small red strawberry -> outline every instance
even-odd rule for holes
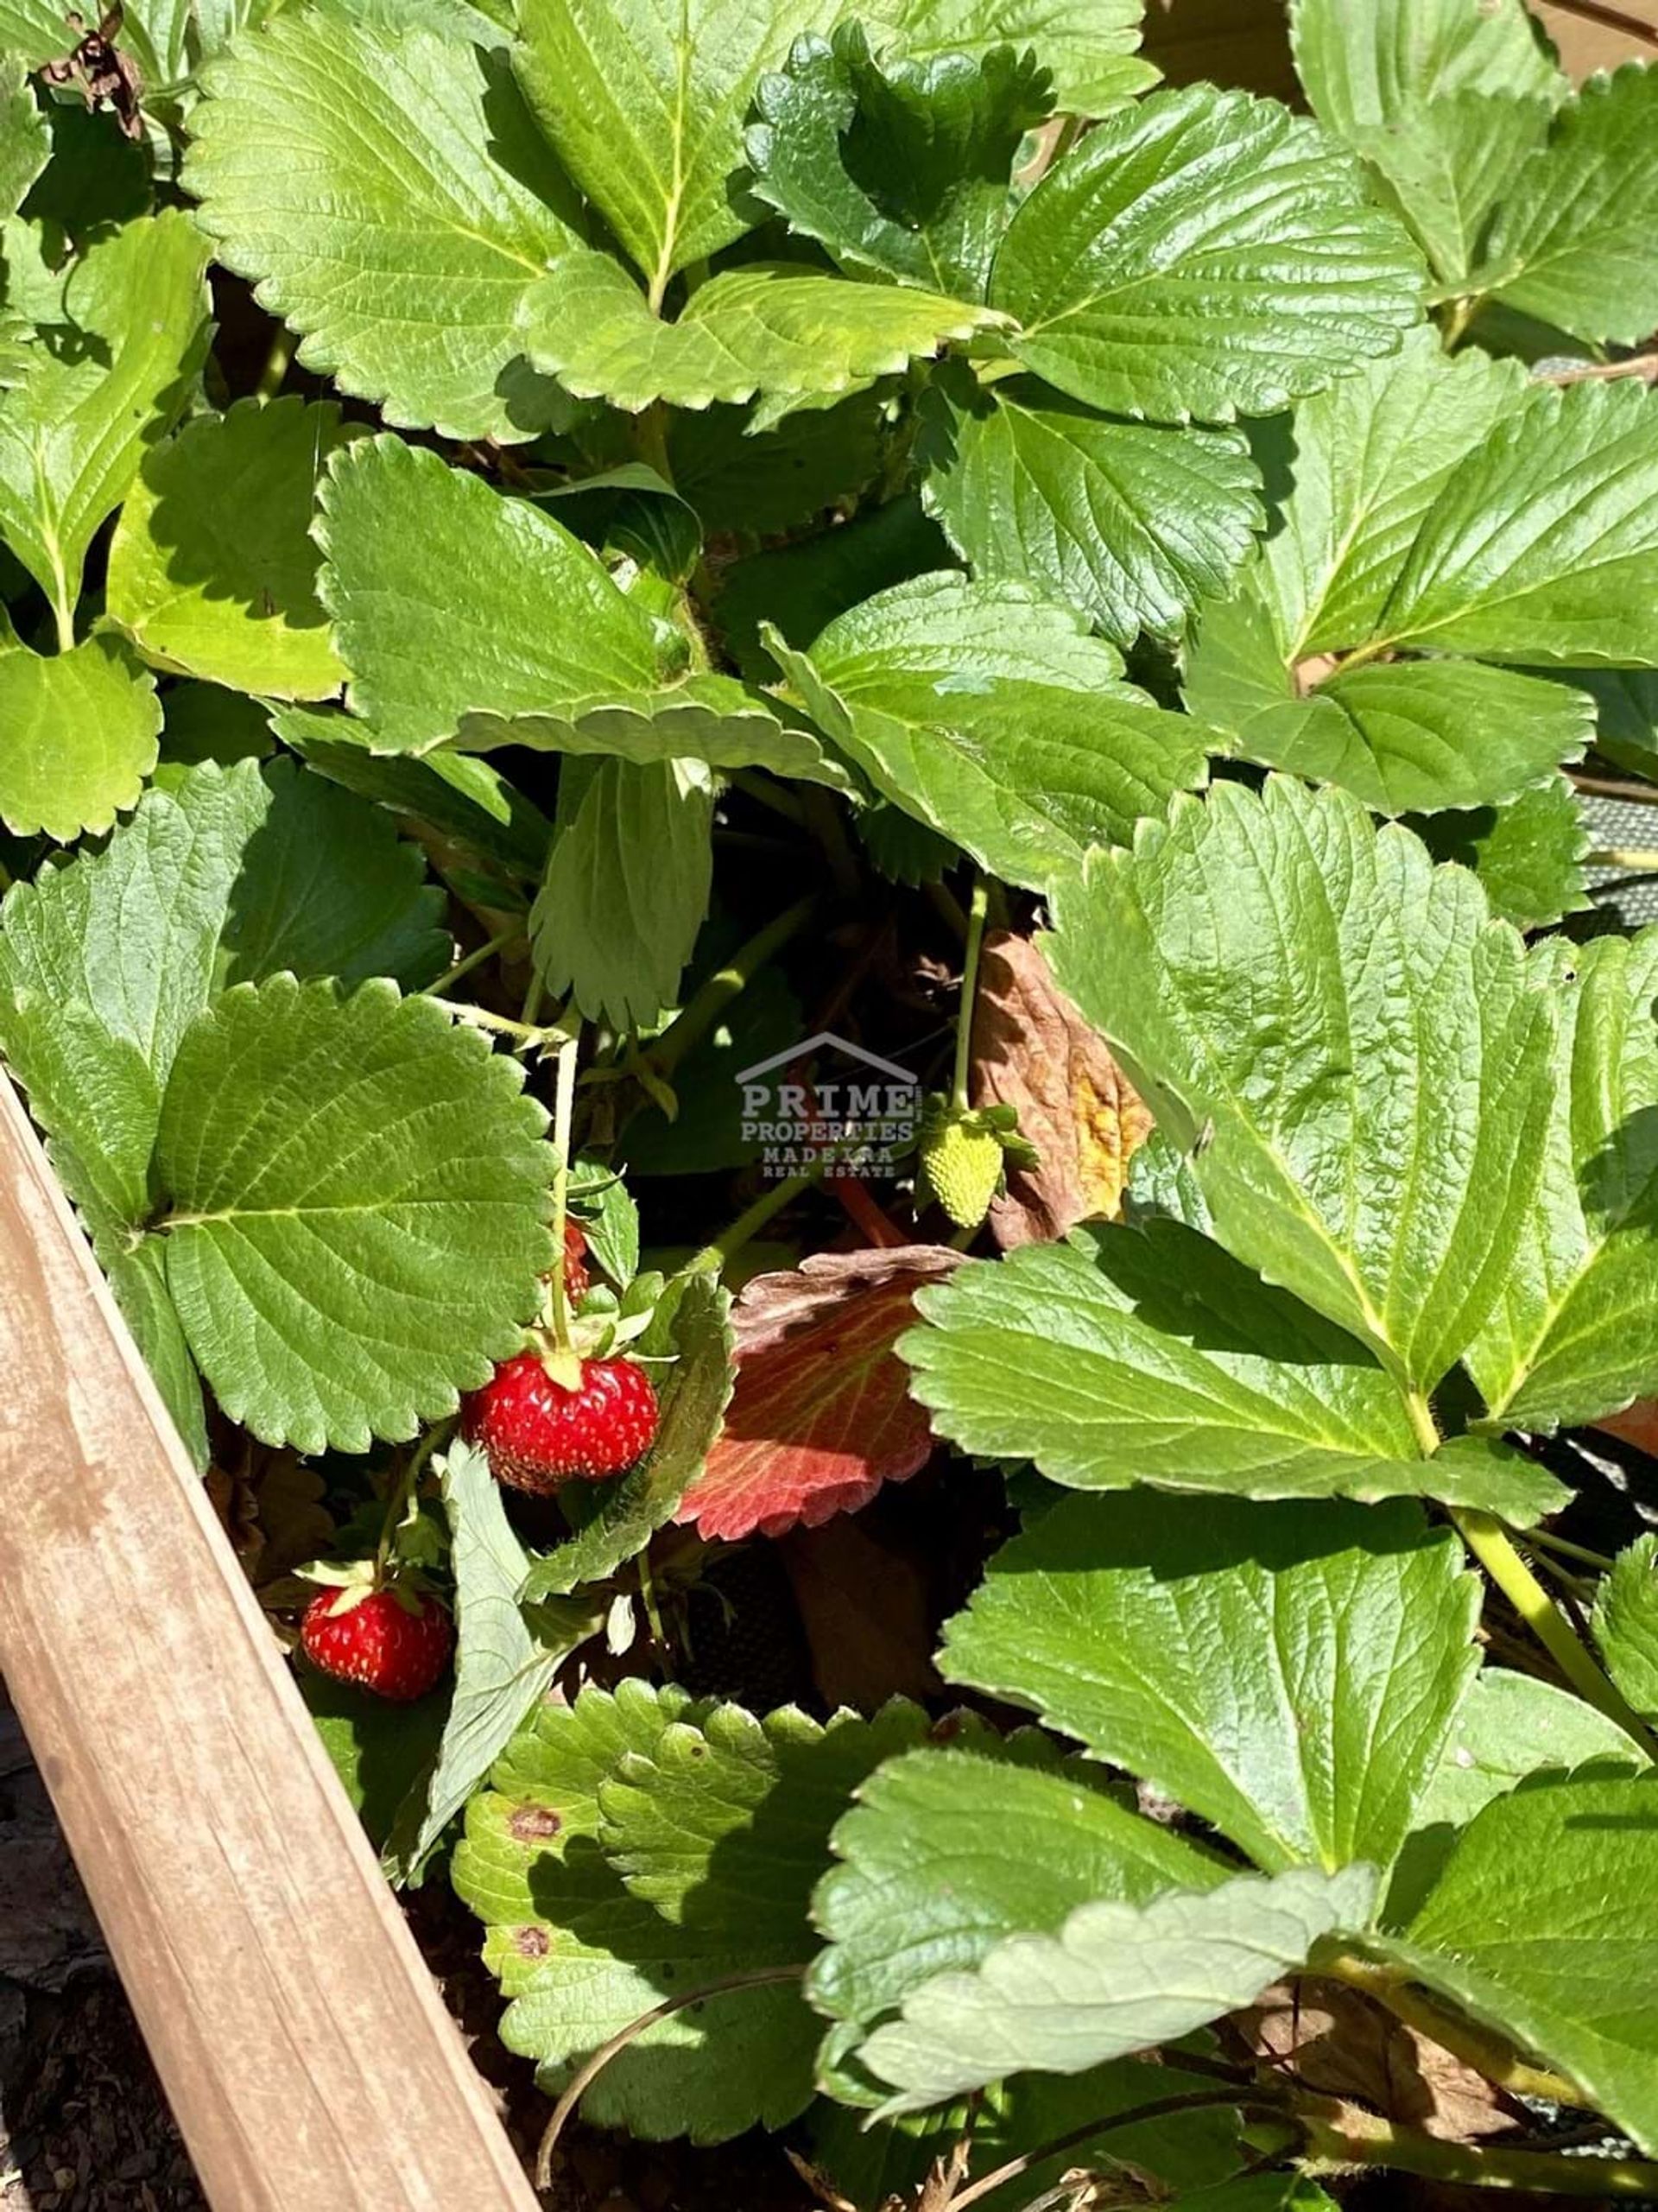
[[[466,1438],[483,1446],[496,1479],[515,1487],[546,1494],[573,1478],[602,1480],[631,1467],[651,1446],[660,1417],[655,1389],[642,1368],[625,1358],[592,1358],[581,1361],[579,1388],[569,1390],[552,1377],[537,1352],[526,1351],[498,1365],[491,1381],[465,1399],[462,1422]]]
[[[564,1229],[564,1286],[566,1297],[573,1307],[591,1286],[591,1273],[586,1264],[587,1244],[582,1229],[573,1219],[566,1218]]]
[[[394,1702],[414,1702],[432,1689],[445,1671],[455,1639],[450,1615],[434,1597],[406,1588],[326,1588],[312,1600],[303,1617],[300,1636],[305,1653],[321,1671],[337,1679],[354,1683]]]

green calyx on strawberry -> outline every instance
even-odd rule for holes
[[[1006,1168],[1035,1166],[1037,1157],[1035,1149],[1019,1135],[1016,1108],[1006,1104],[973,1109],[957,1106],[943,1095],[934,1095],[927,1101],[919,1142],[918,1196],[938,1202],[951,1220],[963,1229],[977,1228],[1004,1186]]]
[[[319,1564],[304,1570],[305,1578],[323,1585],[303,1614],[299,1640],[307,1657],[323,1673],[393,1702],[412,1702],[434,1688],[449,1664],[455,1641],[452,1620],[445,1607],[412,1575],[383,1581],[374,1560],[362,1560],[342,1566]]]

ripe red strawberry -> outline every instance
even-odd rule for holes
[[[566,1296],[573,1307],[591,1286],[591,1274],[586,1264],[587,1245],[583,1230],[574,1220],[566,1217],[564,1230],[564,1285]]]
[[[573,1478],[600,1480],[623,1472],[642,1456],[656,1436],[658,1410],[655,1390],[643,1368],[623,1358],[584,1360],[579,1389],[569,1391],[550,1376],[538,1353],[528,1350],[499,1365],[490,1382],[465,1400],[464,1430],[467,1439],[482,1444],[497,1480],[523,1490],[548,1494]]]
[[[307,1656],[327,1676],[358,1685],[390,1702],[412,1702],[426,1695],[443,1675],[453,1645],[455,1634],[449,1614],[434,1597],[406,1590],[402,1597],[388,1588],[369,1589],[341,1613],[333,1610],[344,1594],[338,1588],[326,1588],[310,1603],[301,1621],[301,1641]]]

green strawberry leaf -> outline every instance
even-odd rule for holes
[[[633,1348],[646,1363],[657,1391],[661,1419],[655,1443],[637,1466],[605,1488],[596,1511],[575,1535],[533,1562],[522,1595],[536,1600],[568,1594],[590,1583],[604,1581],[643,1550],[652,1535],[671,1519],[717,1437],[733,1382],[730,1297],[714,1276],[698,1270],[673,1277],[656,1308],[649,1327]]]
[[[1223,596],[1262,525],[1259,475],[1241,434],[1225,431],[1174,431],[1104,416],[1028,377],[1003,381],[985,389],[965,372],[951,379],[940,374],[924,402],[920,457],[927,469],[922,496],[977,576],[1024,580],[1089,613],[1105,637],[1127,646],[1142,629],[1166,638],[1178,637],[1199,600]]]
[[[1340,669],[1314,684],[1301,683],[1280,655],[1268,608],[1249,595],[1210,608],[1199,646],[1189,659],[1185,695],[1193,713],[1234,736],[1240,757],[1350,791],[1374,812],[1389,815],[1490,807],[1516,800],[1553,769],[1580,758],[1595,733],[1594,703],[1582,693],[1530,675],[1471,662],[1435,660]]]
[[[1456,1718],[1440,1765],[1418,1805],[1414,1828],[1403,1846],[1389,1891],[1385,1922],[1393,1927],[1408,1924],[1436,1883],[1460,1833],[1488,1803],[1545,1772],[1571,1770],[1595,1759],[1628,1765],[1638,1755],[1631,1739],[1618,1723],[1570,1693],[1539,1678],[1487,1665],[1478,1674]]]
[[[82,1002],[110,1039],[134,1049],[163,1088],[181,1036],[225,984],[261,980],[286,968],[304,978],[330,976],[349,985],[386,973],[408,984],[431,979],[446,962],[448,940],[438,925],[438,894],[424,886],[421,859],[374,810],[289,762],[246,762],[227,770],[211,764],[184,770],[171,790],[151,790],[104,849],[14,888],[0,913],[0,998],[31,989],[50,1002]],[[9,1030],[3,1037],[9,1053],[19,1049]]]
[[[1658,987],[1658,929],[1635,938],[1600,937],[1571,954],[1558,938],[1546,941],[1532,957],[1559,1006],[1560,1026],[1539,1192],[1497,1302],[1467,1358],[1469,1370],[1484,1398],[1493,1425],[1554,1429],[1618,1410],[1658,1388],[1658,1037],[1652,1014]]]
[[[882,2116],[927,2108],[965,2091],[1028,2069],[1070,2074],[1173,2039],[1250,2001],[1281,1974],[1308,1964],[1322,1939],[1365,1925],[1375,1895],[1374,1869],[1354,1865],[1327,1875],[1302,1867],[1267,1879],[1246,1874],[1208,1892],[1170,1892],[1142,1906],[1115,1901],[1090,1902],[1075,1911],[1057,1935],[1017,1935],[993,1949],[974,1971],[941,1974],[908,1996],[899,2018],[877,2028],[860,2049],[861,2060],[895,2092],[880,2109]]]
[[[539,808],[485,759],[440,751],[422,757],[374,755],[370,726],[347,714],[288,708],[272,715],[270,726],[280,738],[322,776],[404,821],[439,833],[512,878],[531,883],[540,876],[554,829]]]
[[[1269,1871],[1309,1864],[1330,1871],[1362,1860],[1386,1869],[1404,1843],[1475,1669],[1479,1586],[1450,1532],[1429,1531],[1419,1510],[1402,1501],[1376,1508],[1329,1503],[1262,1505],[1215,1498],[1199,1513],[1173,1513],[1155,1493],[1131,1491],[1107,1497],[1068,1497],[1046,1511],[996,1558],[967,1610],[949,1625],[941,1664],[947,1679],[1016,1702],[1208,1820]]]
[[[1138,56],[1144,0],[867,0],[857,11],[864,22],[880,26],[880,51],[923,63],[960,53],[980,61],[1002,47],[1031,50],[1053,76],[1054,104],[1064,113],[1091,117],[1103,115],[1157,80],[1156,67]]]
[[[618,760],[572,760],[560,773],[558,829],[531,916],[532,949],[537,972],[554,1002],[572,995],[581,1016],[627,1031],[649,1028],[678,1001],[680,981],[707,910],[712,874],[712,831],[716,786],[699,762],[681,759],[642,765]]]
[[[1394,348],[1419,315],[1422,271],[1402,228],[1366,202],[1358,170],[1315,125],[1275,105],[1201,86],[1154,97],[1107,118],[1049,173],[1020,207],[997,257],[990,299],[1019,324],[1009,345],[1027,368],[1073,397],[1110,412],[1176,422],[1269,413]]]
[[[806,653],[793,650],[769,627],[765,643],[819,727],[882,794],[1007,881],[1039,888],[1078,865],[1090,845],[1125,842],[1140,816],[1162,812],[1173,793],[1201,784],[1206,773],[1206,732],[1120,681],[1121,662],[1111,648],[1086,634],[1082,617],[1037,598],[1022,584],[970,582],[947,573],[920,578],[873,596],[831,624]]]
[[[820,0],[787,10],[773,0],[687,0],[670,16],[647,0],[520,0],[515,65],[526,97],[569,172],[651,285],[656,304],[675,272],[732,243],[766,212],[731,182],[743,163],[743,128],[763,69],[782,65],[794,35],[833,16]]]
[[[282,976],[227,992],[183,1036],[162,1101],[155,1169],[171,1209],[152,1233],[165,1242],[168,1287],[194,1356],[225,1412],[267,1442],[364,1452],[376,1436],[398,1440],[444,1415],[518,1347],[553,1253],[546,1224],[552,1161],[541,1108],[522,1093],[522,1071],[428,998],[399,999],[390,983],[370,982],[342,1001],[332,986]]]
[[[46,115],[37,105],[28,81],[27,65],[16,54],[5,52],[5,16],[0,10],[0,219],[10,216],[18,208],[50,157],[51,143]]]
[[[1014,209],[1009,174],[1024,134],[1044,119],[1052,103],[1051,79],[1032,54],[1004,46],[980,57],[950,53],[927,61],[879,62],[861,23],[845,23],[828,41],[808,35],[796,41],[784,73],[762,76],[756,98],[759,119],[744,134],[755,193],[854,273],[865,269],[957,297],[983,299],[997,244]]]
[[[1525,932],[1551,925],[1590,906],[1584,865],[1592,846],[1582,803],[1565,775],[1551,777],[1495,808],[1436,816],[1411,824],[1436,858],[1471,868],[1483,884],[1494,913]]]
[[[1050,950],[1058,981],[1117,1050],[1164,1131],[1186,1150],[1206,1139],[1194,1164],[1221,1242],[1238,1258],[1368,1344],[1413,1394],[1418,1433],[1428,1445],[1433,1430],[1423,1398],[1484,1325],[1527,1235],[1548,1115],[1554,1009],[1512,929],[1491,921],[1478,882],[1461,870],[1433,867],[1420,842],[1395,826],[1378,830],[1356,799],[1273,776],[1259,795],[1229,783],[1140,830],[1133,854],[1094,854],[1081,881],[1060,887]]]
[[[1506,200],[1532,155],[1547,138],[1552,110],[1547,98],[1465,90],[1411,110],[1395,120],[1351,131],[1351,141],[1382,179],[1390,205],[1420,241],[1442,287],[1465,295],[1477,288],[1475,275],[1494,211]]]
[[[570,752],[610,754],[641,764],[689,755],[724,767],[754,764],[834,783],[845,780],[808,732],[784,727],[767,702],[722,675],[689,675],[686,637],[619,589],[594,555],[552,517],[394,437],[358,440],[336,453],[322,486],[320,595],[333,620],[333,643],[350,673],[348,702],[369,723],[370,746],[383,751],[427,752],[460,735],[474,749],[516,742]]]
[[[152,678],[118,639],[103,635],[47,658],[24,650],[0,650],[0,821],[18,836],[43,833],[62,843],[111,827],[118,812],[134,806],[157,758],[161,713]],[[0,410],[0,441],[4,434],[3,410]]]
[[[1590,383],[1539,391],[1470,453],[1442,486],[1376,623],[1375,643],[1471,653],[1498,661],[1568,667],[1658,664],[1658,415],[1643,390],[1630,384]]]
[[[155,666],[270,697],[318,699],[339,691],[345,675],[331,648],[314,584],[319,554],[309,535],[318,473],[341,434],[339,407],[286,398],[266,407],[244,400],[222,416],[199,418],[148,456],[123,512],[111,549],[106,610]]]
[[[1570,1493],[1521,1455],[1444,1451],[1425,1461],[1406,1405],[1391,1379],[1349,1336],[1231,1258],[1219,1245],[1174,1221],[1150,1220],[1139,1230],[1079,1231],[1069,1245],[1028,1245],[999,1261],[971,1264],[917,1299],[924,1321],[898,1347],[915,1372],[912,1391],[932,1412],[935,1430],[977,1455],[1031,1460],[1049,1479],[1074,1488],[1121,1490],[1137,1483],[1256,1498],[1431,1496],[1480,1507],[1524,1525],[1560,1508]]]
[[[769,535],[847,502],[875,478],[881,465],[883,413],[877,395],[863,392],[830,407],[794,412],[773,431],[753,433],[741,408],[715,408],[675,415],[668,426],[668,447],[675,491],[694,510],[706,530]]]
[[[414,22],[402,31],[310,8],[282,14],[203,73],[207,98],[194,111],[184,178],[224,264],[254,282],[261,301],[301,334],[300,360],[349,394],[377,402],[388,422],[509,442],[534,436],[562,416],[562,397],[525,363],[517,314],[550,257],[573,246],[579,210],[498,57]]]
[[[429,1766],[406,1797],[387,1842],[388,1866],[398,1877],[411,1878],[484,1780],[531,1709],[540,1703],[561,1662],[602,1625],[603,1607],[591,1601],[566,1599],[526,1613],[518,1599],[529,1563],[507,1519],[502,1493],[482,1453],[459,1443],[446,1454],[442,1470],[443,1497],[451,1531],[457,1635],[453,1695]]]
[[[1282,508],[1282,526],[1268,541],[1252,580],[1271,612],[1282,664],[1292,669],[1308,656],[1360,645],[1376,633],[1381,613],[1416,535],[1458,464],[1484,448],[1497,424],[1519,410],[1527,386],[1516,363],[1494,361],[1475,351],[1448,358],[1431,328],[1411,333],[1396,356],[1364,366],[1299,406],[1294,416],[1294,486]]]
[[[814,1960],[806,1988],[811,2002],[833,2022],[820,2065],[837,2095],[864,2104],[878,2101],[856,2076],[842,2078],[837,2062],[917,1988],[943,1971],[976,1968],[997,1943],[1016,1933],[1057,1933],[1073,1910],[1100,1898],[1141,1905],[1168,1891],[1212,1888],[1226,1878],[1225,1862],[1140,1814],[1087,1762],[1065,1759],[1034,1730],[1002,1742],[979,1723],[967,1724],[959,1747],[915,1750],[889,1760],[869,1780],[831,1838],[838,1863],[816,1888],[813,1921],[828,1945]]]
[[[661,320],[620,263],[596,251],[572,250],[557,260],[525,301],[522,323],[529,358],[572,393],[637,414],[658,402],[688,409],[760,398],[753,427],[768,429],[796,409],[824,406],[946,346],[1007,322],[1006,315],[930,290],[851,281],[788,263],[751,263],[723,270],[693,293],[677,321]]]
[[[148,447],[165,434],[182,411],[209,343],[206,240],[184,212],[171,212],[129,224],[90,247],[71,270],[65,294],[66,312],[77,341],[60,347],[31,347],[28,366],[0,409],[0,536],[46,593],[56,613],[60,641],[67,645],[87,551],[101,523],[125,497]]]
[[[1544,1779],[1495,1799],[1465,1829],[1440,1879],[1404,1936],[1387,1948],[1407,1971],[1568,2075],[1590,2103],[1627,2132],[1644,2153],[1658,2152],[1658,1774],[1620,1776],[1586,1772],[1576,1778]]]
[[[1629,1702],[1638,1713],[1658,1718],[1658,1537],[1646,1535],[1619,1553],[1597,1593],[1593,1632],[1611,1674]]]
[[[1658,321],[1658,274],[1649,249],[1658,218],[1658,166],[1650,151],[1658,129],[1658,72],[1632,65],[1589,81],[1555,121],[1552,139],[1511,174],[1486,245],[1484,263],[1471,278],[1469,288],[1580,339],[1633,344],[1646,338]]]
[[[497,1768],[496,1794],[474,1800],[454,1869],[457,1888],[490,1927],[485,1955],[512,2000],[501,2030],[508,2047],[535,2057],[549,2088],[566,2080],[580,2057],[661,2000],[734,1974],[802,1967],[812,1948],[807,1914],[812,1888],[829,1863],[829,1830],[854,1791],[884,1756],[916,1741],[926,1724],[915,1708],[891,1707],[872,1721],[841,1713],[825,1727],[788,1708],[760,1722],[735,1707],[694,1708],[677,1691],[656,1694],[633,1682],[611,1698],[591,1689],[564,1711],[544,1707]],[[607,2067],[582,2102],[585,2118],[651,2140],[689,2133],[695,2141],[720,2141],[756,2123],[781,2126],[809,2102],[817,2024],[793,1977],[718,1994],[648,2029]]]
[[[1327,125],[1350,137],[1369,126],[1392,124],[1464,92],[1498,93],[1559,101],[1568,90],[1522,0],[1484,0],[1471,9],[1455,0],[1375,0],[1360,10],[1337,0],[1293,0],[1291,26],[1297,69],[1313,109]]]

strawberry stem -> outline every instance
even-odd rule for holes
[[[572,1126],[579,1037],[579,1020],[558,1049],[555,1071],[554,1140],[557,1156],[554,1182],[554,1208],[552,1229],[555,1253],[549,1286],[548,1310],[555,1343],[562,1353],[573,1351],[567,1298],[565,1291],[566,1243]]]
[[[730,960],[703,983],[648,1051],[649,1062],[658,1075],[668,1077],[692,1049],[712,1030],[725,1010],[813,916],[819,902],[815,891],[782,912],[741,946]]]
[[[825,1171],[832,1155],[827,1153],[810,1168],[771,1186],[720,1234],[692,1257],[685,1270],[723,1273],[731,1259],[771,1220],[797,1197],[814,1186]]]
[[[408,1505],[434,1450],[448,1436],[453,1426],[452,1419],[437,1423],[410,1450],[389,1493],[375,1556],[374,1588],[383,1586],[396,1532],[402,1522]]]
[[[490,938],[470,953],[457,960],[443,975],[424,988],[421,995],[443,997],[453,985],[483,965],[523,934],[522,923],[516,922],[503,931]]]
[[[972,1030],[978,967],[989,905],[990,879],[982,872],[976,874],[967,919],[967,932],[959,1008],[952,1108],[959,1115],[968,1112]]]

